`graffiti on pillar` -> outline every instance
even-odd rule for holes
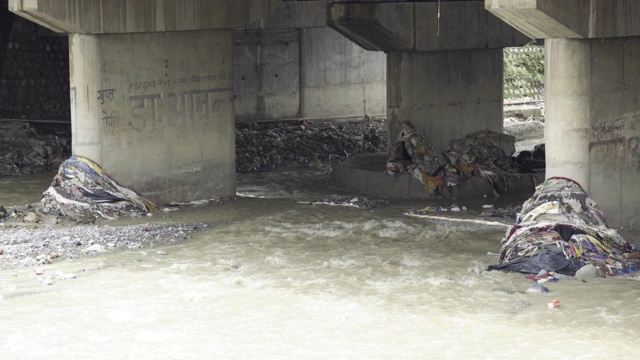
[[[634,112],[612,120],[607,121],[603,121],[591,127],[591,139],[589,145],[589,152],[594,156],[597,162],[606,162],[615,161],[622,165],[635,165],[640,166],[640,138],[637,131],[640,130],[640,114]]]
[[[598,139],[602,137],[612,136],[610,135],[618,136],[627,130],[635,130],[640,122],[640,114],[632,114],[609,121],[603,121],[596,125],[592,126],[592,138]]]
[[[97,90],[97,97],[102,129],[108,133],[133,131],[138,132],[161,128],[165,126],[176,127],[185,127],[197,125],[208,119],[215,118],[223,108],[228,96],[220,96],[220,94],[232,92],[232,87],[215,87],[216,83],[222,81],[228,83],[231,78],[229,74],[216,74],[218,75],[197,76],[130,83],[123,94],[114,88]]]
[[[154,94],[130,96],[129,101],[131,112],[131,118],[129,122],[131,128],[137,131],[142,131],[146,129],[154,129],[166,125],[173,127],[188,126],[193,126],[213,117],[220,111],[225,101],[224,99],[216,98],[215,94],[232,91],[232,87],[226,87],[222,88],[215,88],[196,90],[188,90],[171,92],[166,95],[160,93]]]
[[[97,96],[96,98],[99,104],[101,111],[100,119],[102,128],[108,130],[113,130],[118,126],[119,116],[116,110],[113,109],[114,104],[113,103],[116,92],[117,89],[111,88],[109,89],[101,89],[97,91]]]
[[[236,30],[233,34],[233,38],[234,44],[243,46],[248,45],[265,45],[277,43],[282,44],[294,43],[299,41],[299,34],[297,29],[275,30]]]
[[[119,114],[114,110],[109,113],[105,112],[107,111],[102,111],[102,115],[101,119],[103,127],[105,128],[114,130],[117,126],[119,121]]]
[[[130,127],[137,131],[142,131],[146,129],[151,129],[159,127],[162,125],[158,120],[158,112],[162,110],[157,106],[162,98],[162,94],[153,94],[149,95],[145,95],[129,96],[129,106],[131,110],[131,117],[128,123]]]
[[[105,104],[105,100],[113,101],[114,99],[115,89],[104,89],[102,90],[98,90],[98,94],[97,99],[100,103],[101,104]]]
[[[195,84],[219,81],[227,81],[231,78],[229,74],[216,74],[218,75],[196,76],[196,75],[189,77],[174,79],[169,79],[165,80],[163,79],[152,81],[134,83],[130,83],[128,87],[128,92],[137,91],[148,91],[151,89],[155,90],[158,89],[162,90],[166,86],[171,87],[177,85]]]

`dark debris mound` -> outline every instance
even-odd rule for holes
[[[238,172],[243,173],[266,171],[277,167],[290,166],[309,167],[333,159],[340,159],[362,154],[382,153],[387,151],[387,134],[384,120],[365,119],[364,121],[332,122],[315,122],[295,121],[241,124],[236,125],[236,168]]]
[[[70,136],[66,135],[45,135],[38,133],[35,128],[26,123],[0,123],[0,177],[9,176],[14,176],[44,172],[58,167],[71,154],[71,147]]]

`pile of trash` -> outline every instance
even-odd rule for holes
[[[453,140],[449,148],[442,153],[433,148],[422,135],[417,133],[411,123],[405,122],[397,140],[390,147],[388,160],[386,166],[386,173],[392,176],[402,173],[410,173],[423,184],[428,194],[438,194],[448,198],[450,187],[464,184],[470,177],[481,176],[488,180],[499,194],[505,187],[505,176],[518,174],[521,170],[514,161],[513,155],[515,151],[515,137],[486,130],[481,130],[468,134],[465,138]]]
[[[585,265],[593,266],[607,276],[627,274],[636,270],[640,262],[640,254],[634,246],[623,239],[615,230],[608,227],[603,214],[578,183],[568,178],[552,177],[537,187],[533,196],[524,203],[514,226],[509,228],[502,242],[499,264],[490,266],[488,270],[500,270],[536,274],[543,270],[572,276]]]
[[[159,205],[132,190],[121,186],[107,175],[98,164],[86,158],[78,156],[72,156],[61,164],[58,171],[53,180],[51,185],[43,194],[41,201],[43,212],[49,215],[56,215],[83,222],[92,222],[99,217],[105,219],[113,219],[125,214],[134,212],[146,214],[160,210]]]
[[[322,162],[334,159],[341,159],[355,155],[387,152],[387,137],[385,119],[375,119],[366,117],[364,121],[337,121],[333,122],[325,121],[290,121],[236,124],[236,169],[238,173],[251,173],[271,170],[278,167],[289,166],[307,167],[312,166],[319,166]]]
[[[39,134],[34,127],[32,127],[27,123],[0,123],[0,177],[9,176],[15,176],[43,172],[56,167],[68,157],[71,151],[71,144],[68,136],[46,135]]]

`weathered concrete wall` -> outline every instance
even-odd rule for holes
[[[460,138],[475,130],[486,129],[502,132],[503,90],[502,76],[503,66],[503,49],[443,52],[393,52],[388,55],[388,122],[390,129],[391,139],[395,139],[401,128],[401,122],[408,121],[438,150],[445,150],[449,145],[450,140]]]
[[[365,51],[327,26],[314,28],[259,30],[235,30],[234,35],[234,101],[236,122],[242,122],[296,118],[331,118],[386,114],[386,59],[384,53]]]
[[[285,30],[239,30],[234,32],[234,105],[236,122],[245,122],[289,118],[295,118],[299,116],[300,91],[299,29],[287,29]]]
[[[0,118],[11,119],[48,119],[69,120],[68,43],[66,36],[56,36],[48,30],[12,14],[5,8],[0,7]]]
[[[492,49],[525,44],[529,39],[486,11],[482,1],[434,1],[422,2],[404,1],[406,2],[346,3],[333,3],[329,5],[329,17],[328,24],[364,48],[370,50],[395,51],[442,51],[472,49]]]
[[[301,116],[307,118],[322,118],[371,115],[386,115],[386,57],[384,53],[366,51],[329,27],[301,29]]]
[[[640,227],[640,186],[638,180],[640,173],[640,63],[640,37],[582,40],[556,39],[546,40],[546,125],[545,138],[546,144],[547,176],[565,176],[573,178],[582,184],[586,191],[597,201],[612,226]]]
[[[101,164],[115,179],[139,192],[164,201],[187,201],[220,195],[229,196],[235,193],[234,141],[232,60],[232,32],[224,29],[187,32],[126,34],[112,35],[70,35],[73,154],[86,156]]]

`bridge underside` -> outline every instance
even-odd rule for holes
[[[267,113],[265,84],[276,84],[266,71],[259,72],[262,81],[255,99],[243,92],[246,107],[238,107],[235,80],[233,29],[263,28],[286,29],[328,25],[364,49],[386,52],[386,108],[391,139],[397,135],[401,121],[410,121],[438,150],[447,147],[449,140],[479,129],[502,129],[502,47],[521,46],[533,38],[545,38],[546,55],[545,59],[547,176],[574,177],[600,205],[613,227],[639,228],[640,190],[636,182],[640,172],[640,60],[640,2],[608,0],[524,0],[444,1],[358,1],[296,2],[237,0],[232,3],[225,0],[106,2],[96,0],[36,1],[9,0],[11,11],[57,31],[69,32],[72,95],[73,153],[87,156],[100,163],[126,185],[162,200],[183,201],[235,193],[234,122],[238,116]],[[308,87],[307,94],[326,94],[335,92]],[[268,17],[278,7],[280,16]],[[263,71],[270,60],[259,63]],[[288,71],[286,61],[278,69]],[[277,96],[291,99],[291,93]]]

